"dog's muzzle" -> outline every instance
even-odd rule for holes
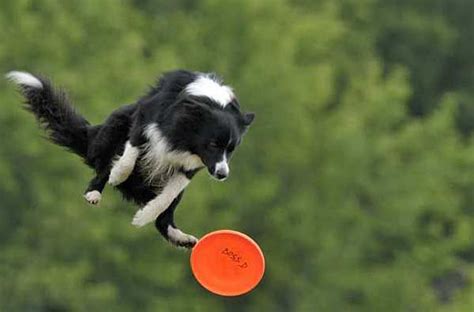
[[[220,181],[224,181],[228,176],[230,171],[227,162],[223,161],[217,163],[213,175],[216,179]]]

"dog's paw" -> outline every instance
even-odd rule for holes
[[[144,208],[137,211],[134,216],[131,224],[137,227],[141,227],[149,223],[154,221],[157,217],[155,215],[151,213],[151,209],[147,209],[147,207],[144,207]]]
[[[99,191],[95,190],[88,192],[85,195],[84,193],[84,197],[88,203],[94,205],[98,205],[101,199],[101,194]]]
[[[176,246],[190,249],[191,248],[198,242],[197,238],[189,234],[184,233],[180,230],[171,226],[168,226],[167,235],[168,233],[168,239],[172,244]]]
[[[129,177],[133,170],[134,166],[126,164],[121,163],[120,161],[115,164],[114,165],[110,173],[108,183],[111,185],[116,186],[124,182]]]

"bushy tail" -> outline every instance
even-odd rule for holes
[[[87,154],[88,142],[88,134],[89,122],[75,111],[68,99],[64,91],[54,88],[47,79],[24,72],[12,71],[6,75],[7,78],[18,85],[21,93],[25,99],[25,108],[34,114],[39,123],[46,131],[50,140],[59,145],[67,148],[85,159]]]

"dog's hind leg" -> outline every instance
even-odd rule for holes
[[[84,194],[84,198],[86,199],[89,204],[95,205],[99,204],[99,203],[101,199],[101,194],[104,188],[107,181],[107,176],[102,175],[96,175],[89,183],[89,184]]]
[[[192,248],[196,244],[198,240],[194,236],[184,233],[179,229],[176,226],[174,222],[174,212],[180,201],[183,195],[184,191],[175,198],[171,204],[163,213],[159,215],[155,222],[155,226],[162,236],[174,245],[179,247]]]
[[[133,169],[137,157],[139,153],[138,147],[140,140],[139,131],[136,135],[132,130],[134,114],[138,106],[135,104],[124,106],[114,111],[100,127],[91,140],[88,153],[88,159],[97,172],[103,172],[107,171],[107,177],[111,185],[117,185],[126,180]],[[113,159],[123,150],[122,156],[114,163]],[[134,135],[129,138],[129,134]],[[123,147],[125,144],[125,150]]]
[[[135,124],[131,125],[129,136],[129,140],[125,142],[125,147],[123,153],[118,160],[113,162],[108,181],[109,184],[116,186],[122,183],[127,180],[130,175],[133,171],[137,160],[140,154],[139,146],[145,143],[144,138],[142,135],[141,128],[136,125],[140,122],[136,119],[134,123]]]
[[[132,145],[130,141],[126,141],[125,148],[123,153],[118,160],[114,162],[109,176],[108,183],[114,186],[116,186],[127,180],[134,168],[140,152],[139,147]]]

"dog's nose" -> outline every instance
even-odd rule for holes
[[[228,176],[228,172],[221,171],[217,171],[215,174],[215,176],[218,180],[222,181],[226,179]]]
[[[216,164],[215,170],[213,176],[220,181],[221,181],[225,180],[228,176],[229,174],[229,167],[227,162],[224,156],[224,159]]]

